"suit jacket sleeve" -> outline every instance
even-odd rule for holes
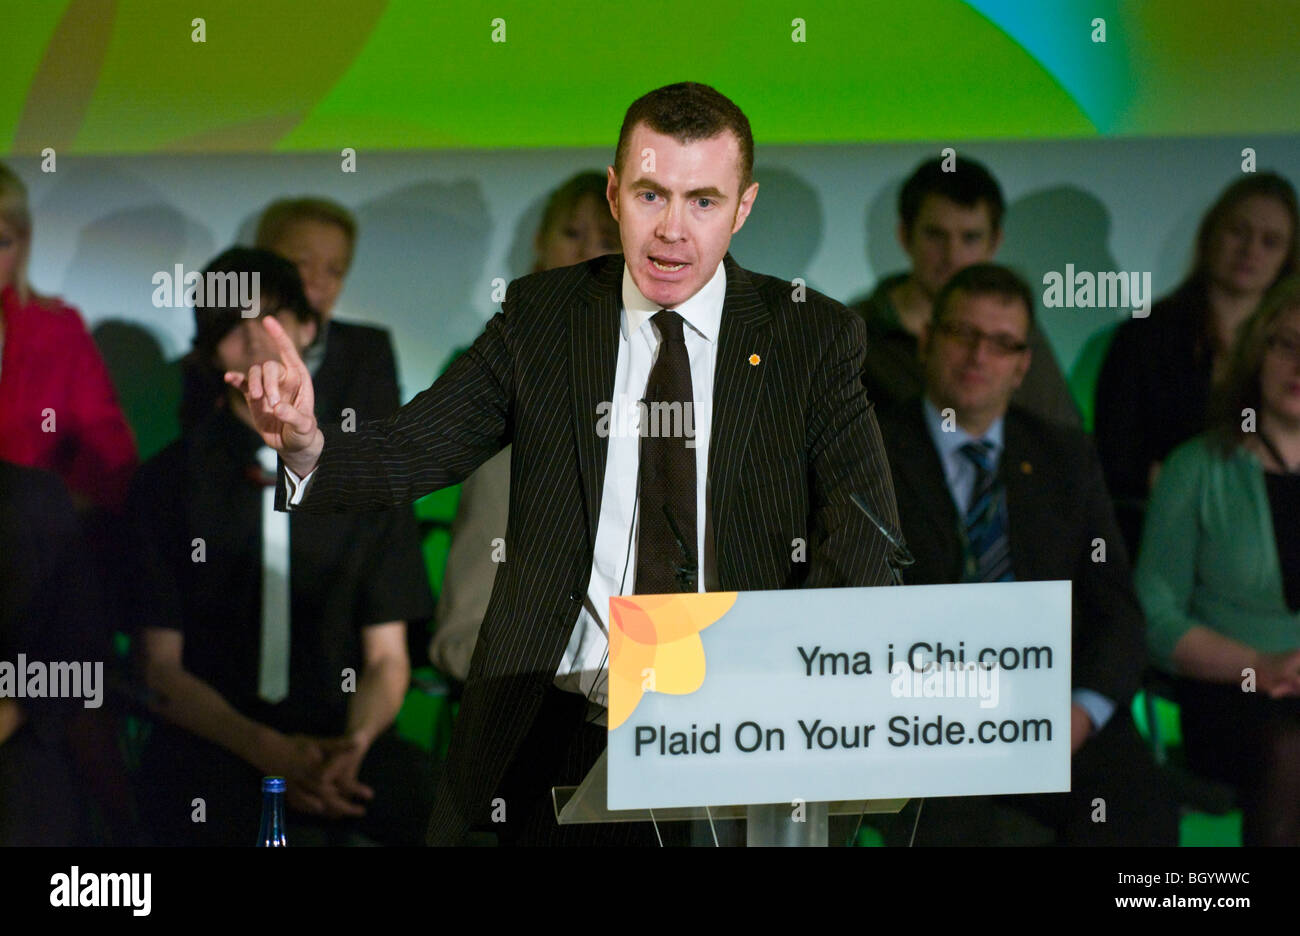
[[[893,578],[885,558],[891,548],[885,538],[849,498],[856,491],[864,497],[881,523],[900,531],[892,479],[875,413],[861,380],[865,355],[865,327],[860,317],[849,314],[842,318],[818,367],[812,398],[813,411],[807,423],[812,522],[810,527],[808,587],[872,586],[890,584]]]
[[[1077,571],[1074,577],[1075,603],[1072,680],[1073,688],[1095,690],[1123,708],[1138,688],[1145,657],[1143,642],[1144,618],[1132,582],[1131,566],[1106,488],[1104,477],[1094,447],[1084,438],[1076,475],[1082,496],[1086,529],[1082,532]],[[1094,561],[1097,538],[1105,541],[1105,561]]]
[[[411,503],[430,492],[458,482],[511,441],[514,381],[510,318],[517,292],[513,283],[501,308],[475,342],[434,383],[386,420],[361,422],[352,433],[336,425],[321,425],[326,444],[304,497],[295,510],[320,513],[382,509]],[[281,462],[276,509],[285,509],[285,476]]]

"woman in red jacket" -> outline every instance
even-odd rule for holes
[[[56,299],[39,296],[29,289],[26,274],[32,229],[25,188],[15,173],[0,163],[0,460],[50,470],[61,478],[79,506],[120,507],[137,460],[135,442],[121,410],[107,370],[77,310]]]

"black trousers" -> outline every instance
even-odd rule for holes
[[[1243,692],[1239,683],[1217,684],[1181,678],[1176,683],[1184,744],[1188,767],[1199,774],[1227,783],[1237,788],[1243,812],[1243,843],[1247,845],[1300,845],[1300,736],[1300,698],[1273,699],[1260,692]]]
[[[588,705],[584,697],[552,687],[546,693],[534,725],[514,758],[498,793],[504,802],[505,820],[480,828],[480,833],[494,833],[500,845],[535,846],[656,846],[660,843],[650,822],[558,826],[556,821],[551,791],[552,786],[572,786],[580,783],[605,749],[607,728],[587,722]],[[661,823],[658,828],[665,844],[685,844],[686,833],[682,823]]]
[[[0,746],[0,847],[64,846],[90,844],[72,759],[62,741],[59,726],[48,732],[29,720]]]

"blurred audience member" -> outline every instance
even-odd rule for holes
[[[94,615],[93,566],[84,561],[84,545],[71,500],[58,478],[51,473],[0,461],[0,663],[15,670],[0,682],[0,846],[51,846],[90,843],[82,782],[94,778],[77,776],[74,733],[86,699],[19,697],[15,680],[28,680],[27,665],[20,667],[19,655],[43,668],[58,661],[67,664],[100,663],[101,677],[95,687],[102,705],[106,648],[88,624]]]
[[[1175,291],[1154,305],[1148,317],[1128,320],[1118,327],[1097,380],[1094,436],[1130,553],[1137,549],[1145,504],[1161,463],[1174,447],[1204,430],[1212,387],[1221,382],[1236,330],[1256,308],[1265,292],[1283,277],[1297,272],[1297,197],[1289,181],[1273,173],[1248,174],[1227,187],[1200,221],[1191,273]]]
[[[432,768],[426,755],[397,738],[391,726],[410,684],[405,622],[433,612],[411,511],[315,516],[274,511],[276,458],[255,430],[242,395],[231,391],[140,471],[128,502],[138,542],[136,619],[140,622],[145,676],[161,718],[146,754],[143,775],[150,788],[159,843],[252,844],[260,808],[259,777],[284,774],[299,843],[356,841],[358,836],[386,843],[417,844],[431,805]],[[275,315],[299,350],[310,345],[320,316],[307,300],[293,264],[268,250],[233,248],[214,260],[207,270],[260,275],[260,315]],[[195,309],[196,331],[190,364],[216,375],[278,357],[263,328],[235,307],[200,306]],[[203,799],[206,822],[195,821],[195,798]]]
[[[304,357],[316,387],[318,417],[330,422],[341,422],[343,408],[354,410],[357,421],[388,417],[400,407],[400,394],[390,334],[384,328],[335,319],[334,310],[356,251],[357,225],[350,212],[336,203],[316,197],[277,201],[266,208],[258,224],[256,246],[272,250],[296,264],[308,300],[321,316],[321,330]]]
[[[304,355],[316,392],[316,413],[321,422],[343,423],[348,408],[357,422],[389,416],[400,407],[399,385],[390,335],[385,328],[335,319],[333,313],[355,253],[358,230],[354,216],[343,206],[325,199],[305,197],[275,201],[264,210],[257,225],[256,246],[276,253],[296,264],[308,302],[319,314],[320,326],[316,338]],[[182,425],[205,416],[215,400],[225,395],[219,375],[187,368],[185,400],[182,405]]]
[[[47,586],[67,589],[67,594],[33,595],[31,613],[53,617],[38,635],[54,660],[95,658],[109,675],[117,673],[118,661],[110,655],[111,636],[121,625],[121,557],[125,552],[119,512],[137,463],[136,442],[122,412],[108,371],[76,308],[33,291],[27,277],[33,230],[25,187],[12,171],[0,163],[0,460],[50,471],[61,481],[76,511],[75,560],[78,569],[50,579]],[[125,770],[116,734],[117,722],[109,707],[70,707],[60,726],[86,806],[94,817],[96,844],[129,844],[135,836]],[[60,500],[54,492],[25,478],[23,490],[31,490],[51,515],[30,514],[29,522],[49,525],[49,540],[32,546],[69,553]],[[12,749],[32,744],[41,732],[35,728],[14,740],[9,757],[0,756],[14,770],[23,761]],[[33,766],[29,776],[39,784],[47,779],[52,797],[59,788],[50,762]],[[34,587],[34,580],[20,577],[9,583],[16,588]],[[38,565],[52,560],[48,551],[27,557]],[[76,614],[59,615],[50,609],[76,607]],[[21,565],[25,557],[14,555],[7,558]],[[13,799],[14,816],[24,809]],[[42,735],[52,745],[52,733]]]
[[[863,380],[873,401],[899,404],[921,395],[925,376],[918,355],[918,340],[931,318],[935,298],[952,275],[971,264],[990,262],[1001,245],[1004,202],[1000,184],[980,162],[960,157],[952,171],[944,171],[942,159],[923,161],[905,183],[899,195],[897,239],[911,260],[911,269],[880,280],[870,298],[852,307],[865,319],[869,331]],[[1012,397],[1014,402],[1043,418],[1078,427],[1079,415],[1046,337],[1037,328],[1031,333],[1032,364]]]
[[[1154,764],[1127,712],[1143,665],[1143,620],[1102,474],[1089,440],[1081,430],[1048,421],[1010,403],[1030,366],[1033,295],[1022,280],[1007,268],[979,263],[956,273],[937,296],[932,321],[923,329],[920,346],[925,376],[924,397],[880,410],[880,427],[890,459],[903,534],[916,563],[904,572],[905,584],[1072,580],[1073,608],[1071,742],[1073,787],[1069,793],[998,797],[997,804],[1030,815],[1054,831],[1061,844],[1177,844],[1177,807],[1162,796]],[[929,799],[922,814],[917,842],[928,844],[994,844],[1000,831],[982,825],[995,815],[986,799]],[[1107,822],[1094,822],[1095,796],[1106,800]],[[1098,538],[1107,544],[1106,562],[1093,561]]]
[[[42,296],[32,290],[26,278],[33,230],[24,185],[12,171],[0,163],[0,445],[0,459],[53,471],[63,480],[78,507],[97,506],[112,510],[120,507],[137,460],[135,442],[121,410],[107,370],[77,310],[54,298]]]
[[[1291,277],[1274,288],[1243,326],[1212,404],[1210,430],[1176,447],[1165,460],[1153,490],[1137,566],[1136,585],[1147,615],[1149,649],[1157,665],[1181,677],[1177,690],[1187,762],[1195,771],[1239,786],[1243,798],[1245,844],[1300,845],[1300,526],[1300,310],[1300,277]]]
[[[437,629],[430,645],[429,656],[441,671],[464,683],[494,582],[497,562],[506,559],[504,548],[509,506],[510,450],[508,446],[477,469],[463,484],[437,614]],[[534,241],[536,259],[533,272],[573,265],[621,249],[617,225],[611,214],[605,196],[607,178],[602,172],[582,172],[551,193]]]

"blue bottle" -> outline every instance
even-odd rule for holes
[[[257,847],[287,847],[285,832],[285,813],[284,806],[286,783],[284,777],[263,777],[262,784],[263,806]]]

